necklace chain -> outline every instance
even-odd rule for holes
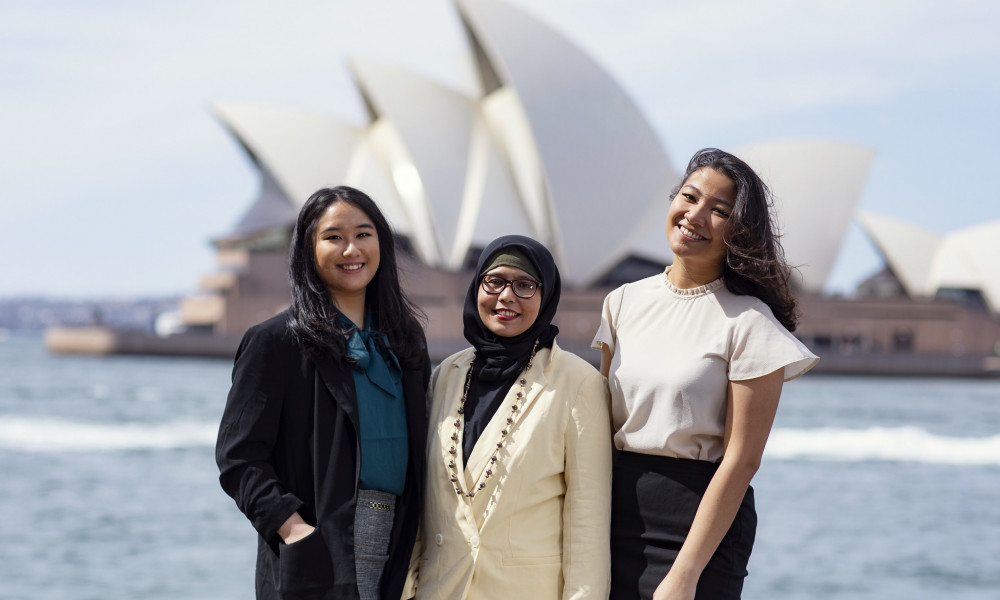
[[[499,459],[499,452],[503,447],[514,419],[523,404],[527,371],[532,367],[532,363],[538,347],[539,341],[535,339],[527,364],[519,379],[519,388],[511,408],[511,415],[506,418],[506,424],[500,434],[500,441],[496,443],[491,455],[485,472],[485,476],[475,489],[465,493],[461,486],[456,460],[458,451],[457,447],[464,421],[465,406],[471,385],[472,374],[475,363],[475,358],[470,366],[467,374],[463,393],[457,413],[457,417],[454,423],[455,430],[451,437],[452,445],[449,451],[451,455],[448,465],[451,471],[450,480],[454,486],[456,494],[474,498],[477,492],[486,487],[486,481],[493,475],[493,470]]]

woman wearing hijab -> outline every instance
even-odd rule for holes
[[[557,327],[552,324],[560,296],[560,276],[550,252],[538,242],[522,236],[504,236],[489,244],[481,256],[464,305],[464,336],[473,346],[446,359],[432,374],[429,395],[431,399],[427,491],[422,524],[422,545],[416,575],[416,597],[451,600],[607,598],[609,587],[609,542],[611,445],[606,382],[595,368],[556,344]]]
[[[292,297],[290,309],[247,330],[237,352],[230,391],[220,427],[216,451],[221,484],[258,531],[256,594],[258,599],[311,600],[398,598],[403,588],[416,535],[423,489],[426,430],[426,391],[430,370],[423,333],[415,309],[400,289],[392,231],[373,200],[356,189],[342,186],[316,191],[301,208],[292,238],[289,269]]]

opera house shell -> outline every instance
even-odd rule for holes
[[[183,300],[180,312],[186,338],[202,337],[204,351],[231,352],[245,328],[287,307],[286,259],[291,227],[300,206],[318,188],[341,184],[360,188],[377,201],[405,247],[404,285],[428,315],[427,333],[432,352],[440,357],[463,345],[460,313],[469,269],[484,246],[498,235],[517,233],[545,242],[557,259],[566,289],[557,318],[562,344],[587,356],[604,294],[613,286],[657,272],[673,260],[663,230],[670,194],[681,178],[651,124],[608,72],[560,33],[517,7],[498,0],[454,0],[478,76],[478,93],[471,96],[399,67],[352,58],[349,69],[367,112],[367,122],[356,124],[269,106],[220,104],[213,108],[216,117],[240,144],[260,174],[260,192],[230,233],[216,240],[219,271],[202,279],[200,293]],[[996,263],[975,258],[984,243],[997,256],[998,226],[942,238],[889,218],[854,213],[874,154],[870,148],[829,140],[784,140],[733,150],[758,170],[774,190],[787,258],[798,267],[796,285],[804,308],[799,336],[825,357],[829,354],[846,355],[843,371],[852,371],[850,357],[865,352],[900,354],[899,323],[887,324],[885,332],[865,334],[882,315],[901,314],[895,304],[962,312],[961,324],[1000,341],[1000,277]],[[845,301],[820,296],[851,219],[857,219],[885,257],[895,293],[871,298],[873,319],[841,316],[838,312]],[[932,298],[940,287],[980,291],[988,305],[983,311]],[[921,345],[924,336],[910,330],[910,345],[902,354],[954,354],[954,348]],[[973,353],[981,360],[996,353],[985,336]]]

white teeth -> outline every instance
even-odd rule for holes
[[[364,266],[359,264],[360,265],[343,265],[342,268],[343,269],[347,271],[355,271],[359,270]]]
[[[515,317],[519,314],[515,312],[507,310],[498,310],[495,312],[499,315],[509,317]]]
[[[682,233],[687,236],[697,240],[702,240],[706,239],[706,238],[685,227],[681,225],[680,228]]]

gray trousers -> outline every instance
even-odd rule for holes
[[[397,496],[387,492],[372,490],[359,490],[356,508],[354,537],[355,541],[355,560],[357,584],[361,600],[379,600],[382,575],[388,559],[388,548],[394,520]]]

